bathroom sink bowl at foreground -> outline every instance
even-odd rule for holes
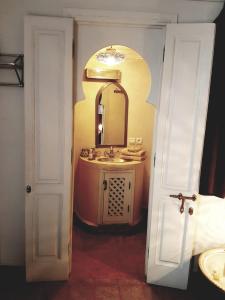
[[[215,248],[202,253],[199,258],[199,266],[202,272],[206,277],[210,281],[224,292],[225,292],[225,248]]]
[[[100,162],[116,163],[123,163],[132,161],[132,159],[128,159],[116,158],[102,157],[96,158],[96,160]]]

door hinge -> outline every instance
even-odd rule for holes
[[[163,61],[164,63],[165,55],[165,45],[163,48]]]
[[[68,246],[68,254],[70,257],[71,251],[71,243],[69,241]]]
[[[75,41],[73,39],[72,48],[72,56],[74,59],[75,53]]]
[[[165,53],[165,47],[164,45],[163,52],[163,61],[164,63]]]
[[[154,155],[154,168],[155,166],[156,156],[156,152]]]
[[[131,188],[131,182],[129,180],[129,191]]]
[[[130,205],[128,205],[128,209],[127,207],[128,210],[128,214],[130,211]]]
[[[71,148],[71,165],[73,161],[73,148]]]

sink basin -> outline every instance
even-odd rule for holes
[[[212,249],[205,252],[200,255],[199,260],[199,266],[203,274],[215,285],[221,289],[225,292],[225,248],[215,248],[217,249]]]
[[[102,162],[117,163],[123,163],[132,161],[132,159],[128,159],[116,158],[102,157],[100,157],[96,159],[97,161]]]

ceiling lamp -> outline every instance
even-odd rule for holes
[[[123,54],[119,52],[111,46],[110,48],[106,48],[106,50],[102,52],[99,52],[96,57],[98,61],[104,64],[109,65],[115,65],[121,63],[125,58],[124,54]]]

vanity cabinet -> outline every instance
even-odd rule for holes
[[[80,220],[88,225],[97,226],[105,224],[126,224],[135,225],[141,220],[143,185],[143,179],[144,163],[135,161],[120,163],[99,162],[95,160],[91,161],[85,158],[80,158],[78,165],[78,182],[75,203],[75,211]]]

